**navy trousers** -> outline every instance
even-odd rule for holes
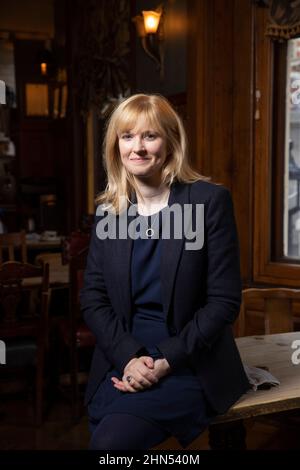
[[[105,415],[97,425],[90,421],[90,430],[92,434],[90,444],[90,450],[148,450],[165,440],[170,434],[154,424],[134,415],[119,413]]]

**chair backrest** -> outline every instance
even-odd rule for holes
[[[70,262],[71,258],[75,257],[82,251],[88,247],[90,242],[90,233],[84,232],[78,230],[71,233],[71,235],[62,239],[62,263],[67,264]]]
[[[70,323],[71,345],[78,347],[90,347],[95,345],[95,337],[84,322],[81,316],[80,295],[80,291],[83,286],[84,274],[88,252],[88,247],[86,247],[75,256],[70,259],[69,271],[70,285]]]
[[[83,281],[84,271],[86,267],[87,256],[88,252],[88,246],[82,250],[75,256],[71,257],[69,266],[70,280],[70,301],[72,313],[72,317],[74,317],[74,312],[76,312],[76,317],[80,316],[80,302],[79,297],[80,291],[83,286]]]
[[[34,260],[35,264],[38,265],[45,264],[49,264],[50,278],[51,276],[51,271],[53,271],[61,269],[62,265],[61,253],[41,253],[36,256]]]
[[[4,253],[7,252],[8,254],[8,261],[15,261],[15,249],[20,247],[21,253],[21,261],[26,264],[27,260],[27,256],[26,235],[24,230],[19,232],[9,233],[4,234],[0,234],[0,263],[2,263],[4,259]]]
[[[0,324],[1,338],[7,338],[25,336],[38,336],[42,330],[46,334],[48,326],[49,288],[49,265],[37,266],[26,263],[11,261],[3,263],[0,267]],[[36,310],[31,311],[30,288],[28,284],[22,281],[40,277],[40,284],[34,283],[34,289],[40,291],[39,308],[40,315],[37,316]],[[44,338],[46,344],[46,339]]]
[[[294,313],[296,309],[296,305],[300,303],[300,290],[285,288],[249,288],[242,291],[242,298],[241,311],[238,319],[237,336],[246,336],[258,334],[274,334],[294,331],[295,320]]]

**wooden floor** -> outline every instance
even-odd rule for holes
[[[58,397],[56,401],[51,407],[44,423],[40,428],[35,428],[32,424],[32,411],[26,400],[20,396],[13,399],[0,400],[0,450],[65,450],[88,449],[89,435],[86,415],[76,422],[72,421],[70,417],[70,406],[66,397]],[[267,420],[246,420],[247,434],[247,449],[273,450],[278,449],[282,450],[295,449],[300,450],[299,430],[300,426],[300,418],[295,418],[293,422],[283,422],[279,424],[276,420],[270,418]],[[208,442],[208,434],[206,431],[185,450],[202,450],[209,449]],[[181,448],[175,439],[170,439],[162,445],[155,448],[157,449],[175,450]]]

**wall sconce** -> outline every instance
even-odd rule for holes
[[[46,39],[44,49],[41,49],[38,53],[38,55],[37,60],[41,76],[45,78],[48,78],[53,75],[55,66],[54,65],[54,59],[53,54],[51,48],[51,41]]]
[[[141,43],[143,48],[146,53],[156,64],[160,74],[160,79],[163,79],[164,75],[164,28],[163,30],[164,22],[164,11],[163,4],[161,4],[153,11],[142,11],[142,14],[135,16],[132,20],[136,26],[137,34],[141,39]]]

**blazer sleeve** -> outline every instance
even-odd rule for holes
[[[241,298],[242,285],[240,271],[239,245],[232,200],[229,190],[222,186],[217,186],[205,209],[205,231],[207,250],[207,266],[206,304],[197,310],[190,321],[185,325],[178,335],[163,340],[157,347],[168,361],[173,370],[190,361],[196,351],[202,348],[212,348],[214,343],[223,330],[225,326],[234,322],[239,313]]]
[[[110,363],[122,374],[126,365],[129,360],[142,354],[144,350],[143,345],[136,341],[131,334],[127,331],[121,320],[113,309],[106,288],[103,273],[103,256],[104,242],[97,237],[96,231],[96,227],[101,217],[97,217],[93,226],[91,239],[84,278],[84,285],[80,293],[80,298],[81,308],[85,321],[90,329],[96,337],[98,346],[103,352]]]

